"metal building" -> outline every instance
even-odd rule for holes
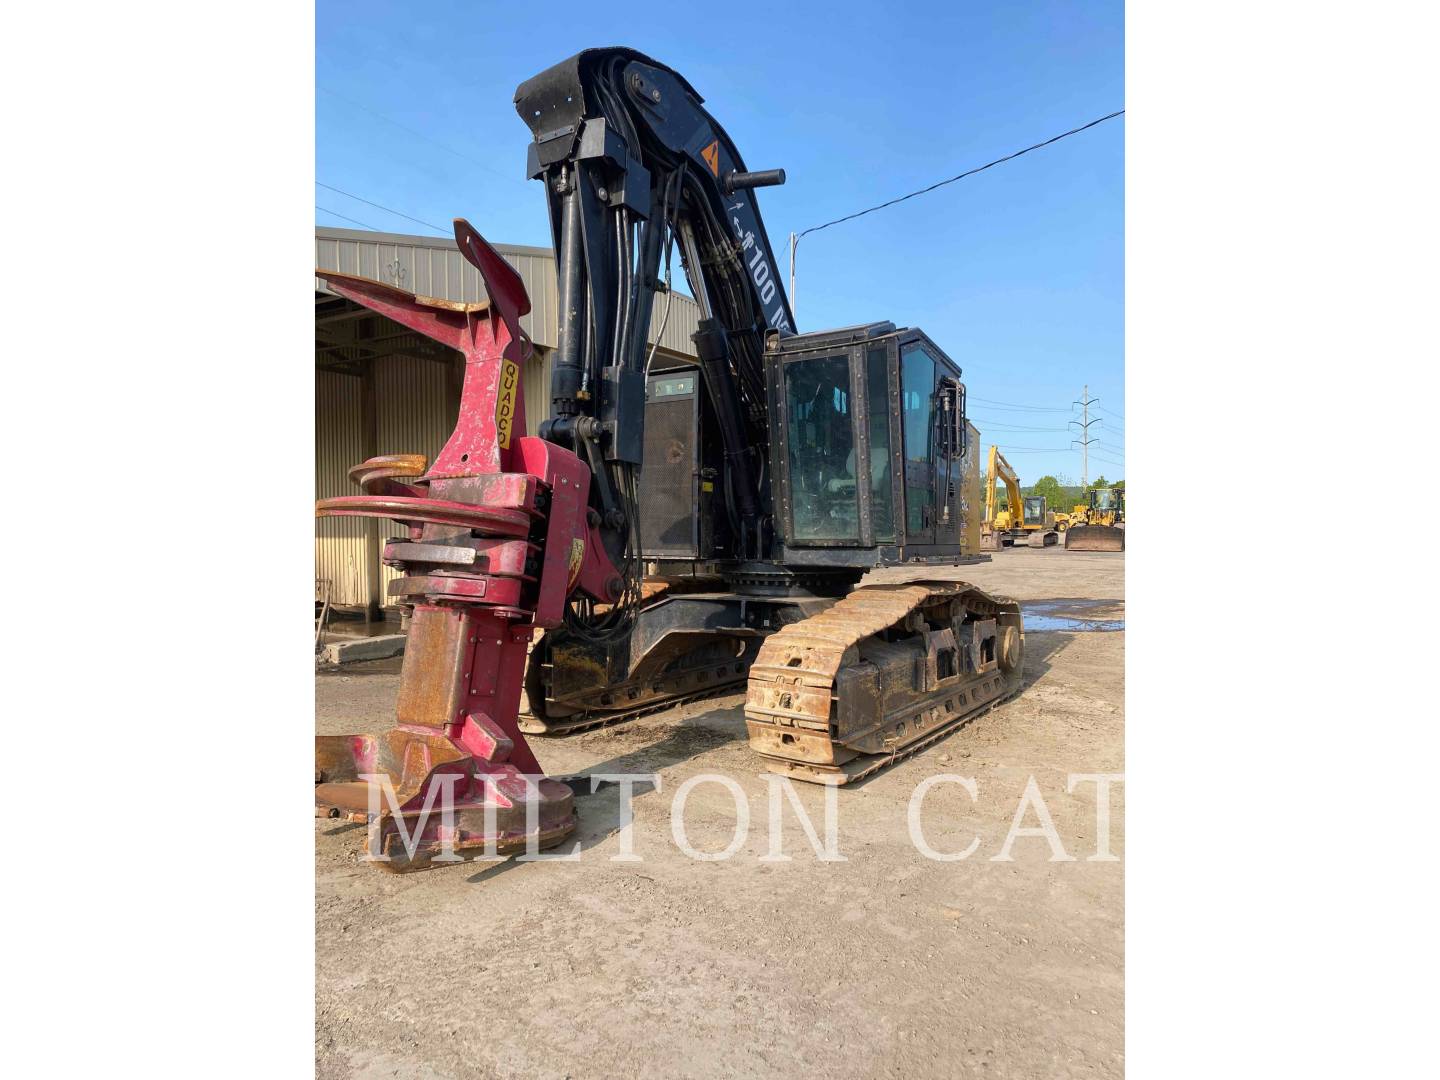
[[[421,453],[433,460],[454,426],[463,372],[462,356],[332,293],[316,279],[316,499],[358,493],[346,473],[353,466],[376,454]],[[468,303],[486,298],[477,271],[461,257],[452,239],[316,227],[315,266],[374,279],[423,295]],[[317,589],[323,585],[334,608],[362,610],[374,618],[387,603],[386,587],[396,573],[381,564],[382,538],[401,532],[393,523],[362,518],[317,518],[315,548]],[[551,249],[495,244],[496,250],[520,272],[534,309],[521,323],[536,349],[523,374],[526,415],[532,433],[549,414],[550,361],[558,338],[556,267]],[[663,328],[656,354],[670,360],[694,359],[691,336],[697,329],[698,309],[692,298],[672,292],[667,317],[665,296],[657,296],[650,340]]]

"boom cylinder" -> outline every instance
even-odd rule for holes
[[[727,331],[718,319],[707,318],[699,320],[697,332],[693,336],[702,373],[717,413],[727,470],[732,480],[743,531],[746,537],[756,535],[758,508],[738,407],[739,398],[730,369]]]
[[[581,361],[583,346],[585,295],[583,285],[584,267],[580,219],[579,190],[575,177],[569,176],[562,210],[559,265],[560,289],[560,317],[556,355],[552,372],[552,406],[555,416],[572,416],[578,412],[578,396],[582,381]]]

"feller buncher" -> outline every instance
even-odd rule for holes
[[[924,570],[989,559],[965,550],[966,476],[978,473],[960,368],[924,331],[883,322],[797,333],[758,206],[755,189],[784,182],[784,170],[750,171],[687,80],[629,48],[588,49],[519,86],[514,104],[532,133],[527,174],[544,185],[557,257],[559,332],[550,391],[551,418],[528,434],[520,370],[532,349],[519,321],[532,307],[520,278],[464,220],[454,222],[459,253],[480,272],[488,300],[461,304],[415,295],[372,280],[317,270],[335,292],[462,352],[466,366],[457,426],[433,463],[412,454],[373,458],[351,471],[363,494],[321,500],[317,513],[392,518],[409,528],[384,554],[403,574],[389,588],[412,611],[394,728],[389,733],[317,739],[318,812],[370,821],[369,846],[389,870],[423,869],[439,852],[506,851],[557,844],[576,827],[572,788],[541,774],[524,732],[562,733],[630,717],[747,681],[745,716],[751,747],[774,772],[842,785],[920,749],[1020,690],[1025,636],[1017,602]],[[649,345],[655,294],[667,292],[675,247],[699,310],[694,366],[663,368]],[[877,584],[865,577],[872,567],[917,567],[907,584]],[[388,780],[397,802],[369,815],[372,802]],[[642,564],[658,563],[663,587],[642,587]],[[449,823],[435,808],[442,798],[455,807]]]
[[[1058,539],[1055,516],[1048,508],[1046,497],[1037,495],[1023,496],[1017,474],[996,447],[992,444],[988,464],[988,476],[985,488],[985,507],[981,538],[981,550],[996,551],[1023,542],[1032,548],[1054,545]],[[997,479],[1006,486],[1007,506],[997,510],[996,499]],[[1015,513],[1016,507],[1020,508],[1018,522]]]
[[[1067,550],[1088,551],[1125,551],[1124,504],[1124,488],[1105,487],[1088,491],[1087,505],[1077,506],[1064,533],[1064,546]]]

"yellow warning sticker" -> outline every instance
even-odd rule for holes
[[[498,446],[502,449],[508,449],[510,445],[515,409],[516,389],[519,383],[520,375],[518,364],[505,358],[502,363],[495,415]]]
[[[585,542],[583,538],[575,537],[571,541],[567,567],[568,575],[568,588],[573,589],[579,578],[583,563],[585,550]]]
[[[700,151],[702,157],[711,170],[712,174],[718,178],[719,165],[718,162],[718,140],[714,140],[706,147]]]

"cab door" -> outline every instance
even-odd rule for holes
[[[935,543],[941,546],[957,546],[961,544],[963,521],[966,434],[963,386],[959,383],[959,372],[942,362],[937,362],[936,410],[934,443],[935,515]]]
[[[920,340],[900,347],[901,422],[904,452],[905,543],[913,545],[960,546],[961,536],[964,471],[963,440],[959,435],[963,404],[957,370],[936,359]],[[943,393],[950,394],[944,403],[940,400]],[[941,426],[953,429],[948,434]]]
[[[919,341],[901,346],[900,360],[901,421],[903,452],[903,474],[906,544],[932,545],[936,543],[937,482],[935,460],[937,364]]]

